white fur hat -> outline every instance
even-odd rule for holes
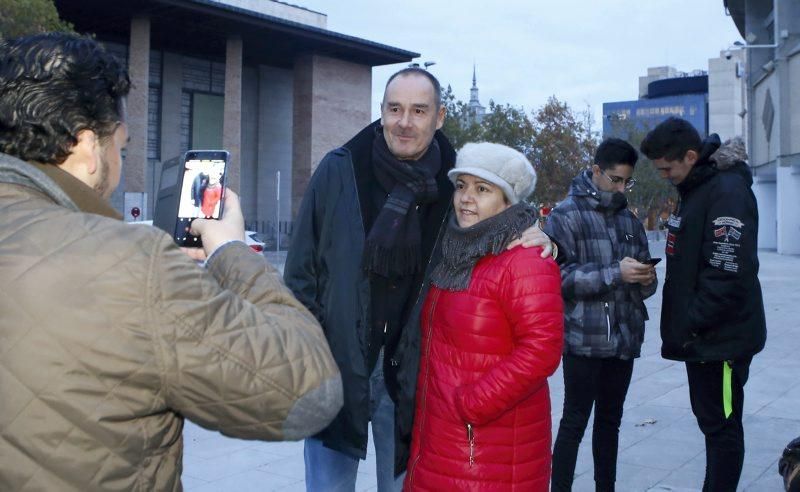
[[[455,168],[448,172],[449,179],[455,184],[456,180],[460,174],[470,174],[488,181],[500,187],[511,204],[515,204],[527,197],[533,192],[536,182],[536,176],[533,166],[523,154],[512,148],[499,144],[484,142],[478,143],[467,143],[457,154]]]

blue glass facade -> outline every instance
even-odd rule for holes
[[[643,131],[647,131],[653,128],[662,121],[671,116],[679,117],[691,122],[702,136],[706,136],[708,131],[707,94],[685,94],[657,98],[603,103],[603,134],[604,138],[616,136],[625,138],[631,129]]]

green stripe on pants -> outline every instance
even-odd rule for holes
[[[732,412],[732,369],[728,361],[724,361],[723,364],[723,386],[722,384],[724,414],[726,419],[729,418]]]

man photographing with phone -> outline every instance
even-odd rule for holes
[[[125,225],[107,200],[121,179],[122,151],[128,140],[124,103],[130,84],[125,68],[92,39],[66,34],[46,34],[0,42],[0,292],[0,490],[180,490],[183,418],[243,439],[296,440],[316,433],[334,418],[342,404],[341,378],[319,325],[284,285],[277,271],[244,244],[244,225],[237,195],[228,191],[221,220],[199,219],[192,224],[192,232],[203,237],[203,250],[195,249],[195,257],[208,257],[207,270],[200,268],[175,245],[172,237],[155,228]]]
[[[657,285],[655,271],[650,259],[647,236],[639,220],[628,210],[625,192],[636,183],[632,177],[638,157],[635,149],[625,141],[611,138],[602,142],[597,149],[592,168],[581,173],[573,181],[568,197],[551,211],[544,231],[558,243],[566,260],[561,264],[565,335],[563,366],[565,389],[564,409],[553,452],[552,491],[571,491],[578,450],[593,407],[595,412],[592,441],[596,487],[598,491],[614,490],[619,428],[633,368],[633,359],[639,357],[647,314],[643,301],[655,293]]]

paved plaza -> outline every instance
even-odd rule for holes
[[[701,490],[705,461],[702,436],[691,413],[684,364],[661,359],[658,326],[661,297],[660,291],[646,302],[650,315],[642,357],[636,361],[630,391],[626,402],[620,438],[617,491],[680,491]],[[760,251],[761,278],[768,326],[768,338],[765,350],[754,359],[746,388],[745,411],[746,454],[740,489],[746,491],[781,491],[782,482],[777,472],[777,461],[785,444],[800,433],[800,279],[800,257],[778,255],[774,252]],[[188,492],[304,491],[303,443],[268,443],[230,439],[187,422],[184,430],[185,444],[183,483]],[[589,428],[580,451],[574,491],[594,491]],[[356,491],[376,491],[374,452],[370,450],[368,458],[360,468]],[[563,399],[563,381],[560,369],[550,380],[553,409],[553,434],[557,430]],[[663,256],[663,242],[650,243],[654,256]],[[659,280],[663,281],[664,265],[663,261],[657,268]],[[267,254],[270,261],[281,262],[281,255]]]

